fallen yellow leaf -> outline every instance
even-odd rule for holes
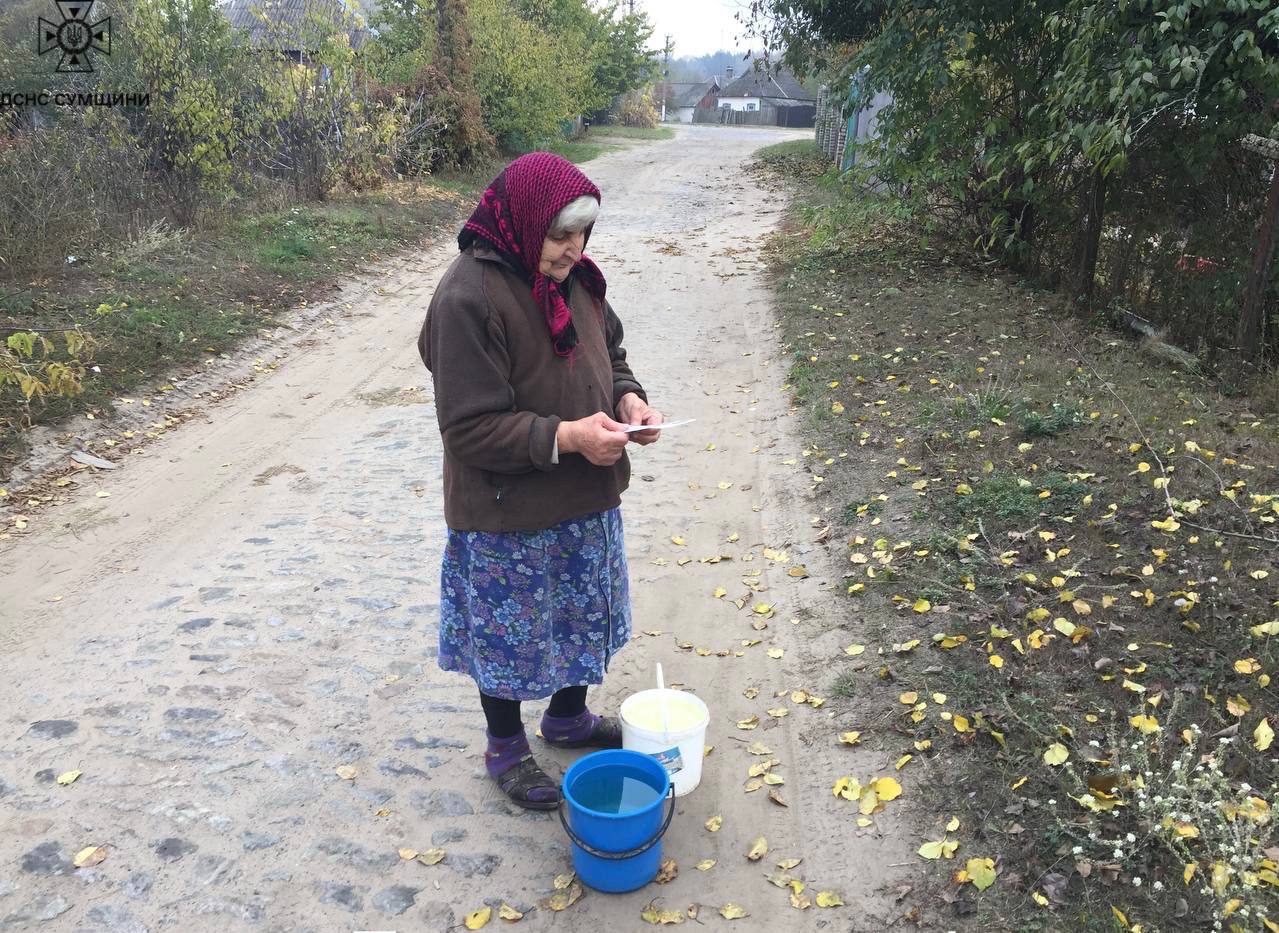
[[[766,837],[761,836],[754,840],[746,856],[750,860],[755,862],[768,852],[768,848]]]
[[[1274,738],[1274,731],[1270,726],[1267,719],[1263,717],[1260,721],[1254,732],[1254,745],[1257,750],[1264,751],[1268,750],[1271,745]]]
[[[492,908],[485,906],[485,907],[467,914],[464,920],[465,927],[469,930],[477,930],[487,925],[491,918],[492,914]]]
[[[101,846],[88,846],[79,851],[73,858],[73,865],[77,868],[91,867],[100,863],[106,858],[107,854],[106,848]]]
[[[1060,743],[1052,743],[1044,753],[1043,758],[1046,763],[1053,766],[1057,766],[1063,764],[1069,757],[1069,752],[1067,748]]]

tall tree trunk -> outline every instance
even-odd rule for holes
[[[1237,331],[1237,343],[1239,351],[1245,359],[1254,359],[1260,354],[1263,319],[1264,298],[1271,268],[1276,226],[1279,221],[1279,162],[1272,163],[1273,171],[1267,205],[1259,229],[1251,267],[1246,284]]]
[[[1072,280],[1072,286],[1075,298],[1081,307],[1091,309],[1094,299],[1096,270],[1105,206],[1105,181],[1099,169],[1092,175],[1085,193],[1083,208],[1083,223],[1076,251]]]

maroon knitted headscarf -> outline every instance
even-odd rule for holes
[[[562,357],[569,357],[578,340],[570,309],[555,281],[539,272],[542,247],[554,217],[570,202],[586,194],[600,200],[600,190],[572,163],[553,153],[535,152],[520,157],[509,164],[488,187],[458,237],[459,248],[464,250],[478,239],[484,241],[524,270],[531,285],[534,298],[544,313],[555,353]],[[605,279],[595,263],[583,254],[572,271],[602,307],[606,289]]]

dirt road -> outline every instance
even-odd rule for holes
[[[835,778],[893,774],[891,760],[837,743],[838,732],[859,727],[855,714],[804,702],[799,690],[826,697],[832,659],[856,636],[856,622],[840,617],[838,568],[827,569],[805,498],[809,481],[787,414],[784,374],[757,249],[785,206],[742,170],[755,148],[799,134],[759,129],[682,128],[677,139],[610,153],[584,167],[604,191],[604,210],[591,245],[625,325],[633,368],[667,417],[698,420],[633,453],[634,482],[624,501],[636,636],[589,702],[598,712],[650,684],[653,662],[711,706],[710,752],[700,789],[681,800],[665,849],[680,865],[676,880],[617,897],[590,892],[561,914],[539,905],[570,861],[555,818],[509,807],[482,771],[483,722],[473,684],[434,666],[439,554],[443,541],[439,439],[427,377],[413,344],[435,282],[454,252],[451,243],[413,256],[343,297],[355,306],[297,345],[274,372],[85,485],[84,494],[7,552],[1,589],[0,928],[144,930],[442,930],[458,928],[469,911],[505,902],[526,913],[519,929],[636,930],[650,900],[669,910],[701,905],[698,920],[725,925],[717,910],[731,901],[749,913],[744,930],[883,930],[892,908],[880,889],[913,848],[895,832],[908,801],[894,801],[859,828],[857,806],[830,794]],[[801,909],[764,877],[792,856],[807,899],[834,890],[847,906]],[[749,766],[771,758],[784,784],[746,792]],[[400,859],[402,848],[446,850],[435,866]],[[575,757],[534,742],[542,760],[558,773]],[[76,852],[105,846],[101,862],[74,868]],[[763,835],[769,852],[755,863],[745,853]],[[65,786],[55,777],[77,769],[83,774]],[[772,755],[747,753],[760,740]]]

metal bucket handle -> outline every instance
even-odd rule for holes
[[[672,820],[675,808],[675,798],[673,784],[668,791],[669,804],[664,822],[654,835],[640,846],[621,852],[610,852],[597,849],[580,838],[569,825],[565,813],[565,797],[561,796],[558,812],[561,823],[571,842],[588,854],[605,860],[620,860],[635,857],[645,852],[660,841],[666,832]]]

